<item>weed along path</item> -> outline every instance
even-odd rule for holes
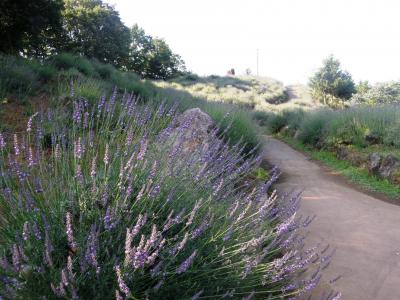
[[[321,286],[330,285],[330,281],[341,275],[339,280],[332,282],[332,288],[342,293],[342,299],[361,300],[400,300],[400,207],[372,197],[354,189],[337,175],[311,161],[303,154],[291,148],[283,142],[267,137],[265,158],[272,164],[277,165],[282,171],[282,177],[277,186],[278,191],[286,192],[304,190],[301,204],[300,213],[304,215],[317,216],[307,229],[309,232],[306,239],[306,246],[312,247],[318,244],[329,245],[337,250],[329,266],[324,272]]]

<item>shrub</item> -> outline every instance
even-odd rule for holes
[[[287,120],[284,115],[280,112],[273,115],[269,118],[267,122],[267,126],[268,130],[272,133],[278,133],[281,129],[287,125]]]
[[[75,68],[81,72],[83,74],[90,77],[96,77],[97,74],[94,68],[89,60],[83,57],[76,55],[75,55],[68,53],[60,53],[62,54],[55,55],[50,58],[50,63],[59,69],[64,70]]]
[[[71,126],[66,127],[61,124],[45,134],[51,138],[43,138],[44,115],[34,115],[28,123],[26,136],[14,135],[13,149],[7,150],[0,135],[0,194],[2,218],[0,218],[0,276],[0,296],[24,299],[55,298],[109,299],[118,298],[184,299],[201,297],[269,298],[294,297],[312,290],[318,282],[320,275],[305,279],[303,269],[313,261],[322,270],[327,263],[327,256],[318,257],[314,251],[293,251],[301,242],[296,230],[309,221],[295,219],[298,196],[286,200],[266,192],[276,178],[276,172],[270,172],[271,178],[268,182],[245,182],[246,175],[254,173],[260,159],[243,161],[236,148],[222,147],[213,130],[208,146],[188,153],[184,149],[187,124],[182,124],[178,132],[174,129],[180,121],[173,110],[163,105],[154,110],[147,106],[138,106],[132,97],[124,95],[123,99],[115,99],[115,92],[107,102],[104,97],[93,106],[83,98],[75,98]]]
[[[101,79],[105,80],[109,80],[116,71],[117,73],[117,70],[113,65],[109,64],[100,63],[100,62],[94,59],[92,61],[93,66],[95,70],[99,75]]]
[[[267,113],[268,112],[258,111],[254,111],[252,115],[252,118],[261,126],[266,126],[267,124],[268,119],[271,117],[271,114]]]
[[[312,112],[305,118],[303,120],[300,127],[300,133],[298,139],[304,143],[316,146],[319,142],[323,142],[325,135],[326,131],[326,127],[331,117],[332,112],[329,110],[321,110]]]
[[[0,92],[3,94],[0,96],[4,96],[8,94],[12,94],[25,95],[30,94],[37,88],[39,84],[37,75],[29,66],[23,59],[19,59],[15,57],[10,56],[6,56],[0,55]]]

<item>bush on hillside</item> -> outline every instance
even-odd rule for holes
[[[259,159],[244,160],[239,154],[240,144],[231,149],[222,145],[214,129],[210,133],[210,142],[207,147],[185,154],[184,150],[186,131],[191,123],[180,124],[178,135],[173,134],[179,120],[173,109],[162,105],[155,109],[137,105],[135,98],[127,94],[118,100],[115,93],[107,100],[103,97],[93,107],[85,98],[75,97],[69,126],[54,123],[56,119],[50,114],[35,114],[28,122],[26,134],[14,135],[12,141],[6,140],[0,134],[0,194],[2,218],[0,218],[0,276],[0,296],[9,298],[30,299],[48,298],[115,299],[175,299],[228,297],[254,299],[296,297],[307,293],[316,286],[320,278],[319,272],[307,279],[302,271],[313,262],[321,270],[327,265],[330,255],[317,256],[314,249],[301,251],[302,238],[297,235],[298,229],[310,221],[295,218],[299,196],[284,200],[268,192],[276,174],[267,182],[250,182],[245,178],[258,167]],[[48,122],[52,125],[46,130],[41,127]],[[45,115],[52,118],[46,122]]]

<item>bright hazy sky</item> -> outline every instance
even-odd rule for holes
[[[200,75],[218,74],[223,76],[229,68],[235,68],[237,74],[243,73],[249,67],[256,74],[256,49],[259,49],[259,75],[277,78],[287,84],[298,83],[306,83],[311,74],[318,68],[325,57],[332,54],[340,60],[343,68],[351,73],[355,80],[367,80],[374,82],[400,79],[400,0],[215,0],[106,0],[120,12],[120,16],[127,26],[137,23],[150,35],[164,38],[175,52],[181,55],[189,69]]]

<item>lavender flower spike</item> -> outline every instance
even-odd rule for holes
[[[105,149],[104,158],[103,160],[105,165],[108,165],[109,163],[109,144],[106,144]]]
[[[15,133],[13,137],[14,145],[14,152],[17,157],[20,153],[20,150],[18,140],[18,138],[16,134]]]
[[[73,250],[76,249],[77,246],[73,235],[72,221],[72,217],[70,212],[67,212],[66,217],[66,230],[69,247]]]
[[[32,115],[29,119],[27,123],[27,127],[26,131],[29,132],[33,131],[32,130],[32,126],[33,118],[37,116],[38,114],[38,112],[36,112],[36,113]]]
[[[186,272],[188,269],[193,263],[194,259],[197,254],[197,250],[195,250],[178,268],[176,272],[177,274],[181,274]]]
[[[119,265],[118,264],[115,268],[117,276],[117,280],[118,282],[119,288],[125,295],[129,296],[131,292],[130,291],[130,290],[124,281],[122,275],[121,270]]]
[[[0,150],[4,149],[6,147],[6,143],[4,138],[2,134],[0,132]]]

